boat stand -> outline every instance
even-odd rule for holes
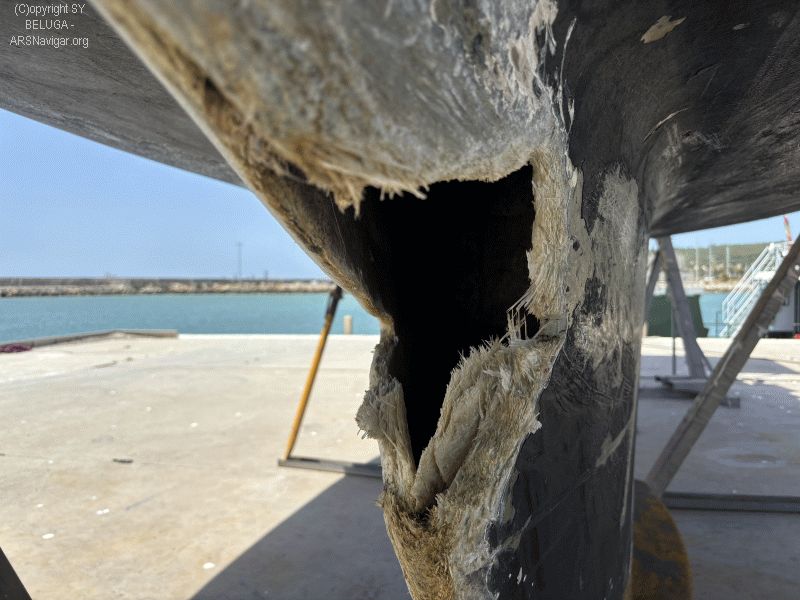
[[[667,290],[670,299],[673,322],[677,325],[678,334],[683,340],[685,358],[689,372],[689,376],[678,376],[674,374],[674,336],[673,340],[673,375],[657,375],[655,379],[671,390],[693,397],[702,391],[712,370],[711,365],[699,346],[696,335],[696,331],[683,285],[675,253],[670,237],[662,237],[658,239],[659,248],[655,256],[647,284],[646,309],[645,315],[647,315],[660,270],[663,269],[667,280]],[[725,406],[735,408],[740,407],[740,398],[726,395],[721,402]]]
[[[375,463],[357,463],[312,457],[293,456],[292,452],[296,443],[318,370],[337,307],[342,295],[342,289],[338,285],[330,294],[326,309],[324,323],[317,346],[296,413],[283,457],[278,460],[278,466],[334,472],[372,477],[381,477],[380,465]]]
[[[766,331],[785,300],[793,290],[800,274],[800,239],[792,245],[776,272],[705,384],[650,470],[646,480],[653,493],[663,497],[668,506],[672,503],[674,508],[706,509],[711,505],[715,505],[717,510],[758,510],[766,512],[800,512],[800,497],[749,496],[705,494],[670,494],[665,491],[747,361],[759,340]]]

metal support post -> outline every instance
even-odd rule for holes
[[[694,277],[696,283],[700,280],[700,252],[699,247],[695,247],[695,252]]]
[[[726,245],[725,250],[725,275],[726,279],[730,279],[731,275],[731,271],[730,264],[731,260],[730,255],[730,246]]]
[[[648,319],[651,303],[655,288],[660,275],[663,264],[663,255],[660,250],[656,250],[654,256],[650,272],[647,283],[646,292],[644,318],[646,323]]]
[[[659,246],[663,257],[668,286],[668,291],[673,309],[675,314],[678,333],[683,340],[685,355],[690,378],[705,378],[707,374],[706,367],[707,362],[697,342],[696,332],[678,267],[676,256],[669,237],[658,238]]]
[[[676,345],[675,324],[675,308],[671,304],[670,309],[670,324],[671,346],[671,373],[674,378],[677,374]]]

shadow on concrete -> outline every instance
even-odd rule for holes
[[[743,373],[776,374],[796,374],[796,371],[771,359],[761,358],[750,358],[742,371]],[[643,354],[647,349],[643,349],[640,366],[641,374],[658,375],[671,375],[671,355],[651,355]],[[686,362],[680,347],[677,357],[677,371],[678,375],[687,374]],[[722,356],[707,356],[713,368]]]
[[[381,480],[356,476],[345,476],[301,508],[259,540],[193,596],[193,600],[317,599],[342,600],[404,600],[410,598],[400,569],[387,536],[381,510],[375,505],[381,486]]]
[[[266,534],[193,596],[193,600],[329,599],[334,600],[408,600],[409,594],[385,531],[381,512],[375,504],[381,485],[379,480],[349,475],[339,480]],[[680,487],[687,491],[726,491],[730,485],[751,493],[797,493],[771,487],[780,481],[786,487],[787,468],[796,476],[797,464],[763,465],[773,457],[779,461],[789,451],[780,439],[795,440],[789,446],[796,449],[796,422],[779,420],[782,415],[775,408],[790,398],[797,401],[789,389],[760,382],[755,385],[736,384],[742,400],[742,409],[720,408],[693,454],[703,460],[689,462],[680,472],[690,476]],[[695,577],[703,598],[727,598],[731,588],[742,591],[742,598],[755,598],[758,586],[739,574],[738,567],[717,559],[728,549],[747,547],[748,539],[764,546],[764,554],[774,565],[768,569],[769,574],[784,572],[783,579],[773,577],[774,598],[787,598],[788,574],[797,552],[782,553],[778,558],[766,549],[777,534],[779,546],[790,547],[797,538],[796,516],[733,515],[680,511],[676,516],[688,548],[694,570],[715,575]],[[677,394],[643,388],[640,409],[641,434],[637,442],[638,463],[644,454],[651,462],[691,402]],[[751,360],[745,372],[780,374],[795,372],[768,359],[758,359],[755,366]],[[669,368],[669,357],[651,357],[650,369]],[[736,446],[730,457],[716,452],[728,445]],[[757,460],[758,469],[744,469],[739,466]],[[740,429],[738,421],[753,428]],[[750,490],[756,479],[762,481]],[[744,561],[751,554],[740,554]]]
[[[800,395],[797,383],[800,372],[770,359],[750,359],[734,383],[728,394],[739,398],[738,407],[719,406],[676,476],[670,491],[750,494],[800,496],[800,438],[796,435],[800,424]],[[692,406],[696,395],[670,390],[647,375],[643,366],[639,392],[639,407],[637,423],[636,472],[638,478],[644,477],[680,421]],[[650,373],[664,367],[670,361],[669,357],[650,356]],[[720,358],[710,358],[714,366]],[[780,377],[788,374],[791,378]]]
[[[731,392],[740,396],[740,409],[719,407],[680,470],[669,490],[699,493],[732,493],[778,495],[800,495],[800,401],[797,393],[798,385],[787,378],[770,379],[770,375],[800,375],[794,370],[773,360],[751,358],[743,370],[746,382],[736,381]],[[781,514],[672,510],[673,515],[686,545],[691,565],[695,598],[706,600],[759,600],[763,598],[786,600],[797,598],[799,580],[796,567],[800,553],[800,521],[795,514]],[[671,357],[642,355],[642,382],[639,401],[635,466],[637,477],[644,478],[653,462],[692,403],[692,398],[665,389],[651,379],[653,374],[670,374]],[[678,356],[678,370],[686,371],[684,359]],[[709,357],[713,366],[720,357]]]
[[[727,394],[756,405],[760,403],[766,407],[782,399],[792,397],[793,393],[785,388],[770,381],[770,375],[795,375],[800,377],[800,372],[770,359],[762,358],[750,358],[737,377]],[[689,406],[693,402],[698,392],[674,390],[655,380],[654,376],[672,376],[671,357],[641,355],[639,399],[666,400],[685,400]],[[681,355],[677,357],[677,377],[688,375],[685,360]],[[713,369],[722,357],[708,357]],[[730,408],[724,401],[720,409]]]

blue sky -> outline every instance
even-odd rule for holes
[[[267,270],[272,278],[312,278],[324,275],[302,251],[250,191],[167,166],[98,144],[0,109],[0,259],[0,276],[103,276],[107,274],[135,277],[233,277],[237,270],[237,242],[243,243],[242,275],[262,277]],[[674,236],[675,247],[686,247],[779,240],[784,238],[782,217]],[[800,215],[789,215],[794,235],[800,230]]]
[[[250,191],[116,150],[0,109],[0,236],[0,276],[104,276],[107,272],[118,276],[207,277],[233,277],[237,270],[237,241],[242,243],[242,275],[262,277],[266,269],[273,278],[322,278],[322,272],[305,254]]]
[[[697,231],[672,236],[673,246],[682,248],[705,247],[712,245],[741,244],[763,242],[776,242],[785,240],[786,238],[783,215],[741,224]],[[796,212],[788,214],[792,236],[796,239],[800,230],[800,213]]]

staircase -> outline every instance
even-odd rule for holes
[[[722,303],[722,320],[725,325],[720,333],[720,337],[730,337],[736,334],[780,264],[786,252],[786,245],[782,243],[770,243],[760,254]]]

